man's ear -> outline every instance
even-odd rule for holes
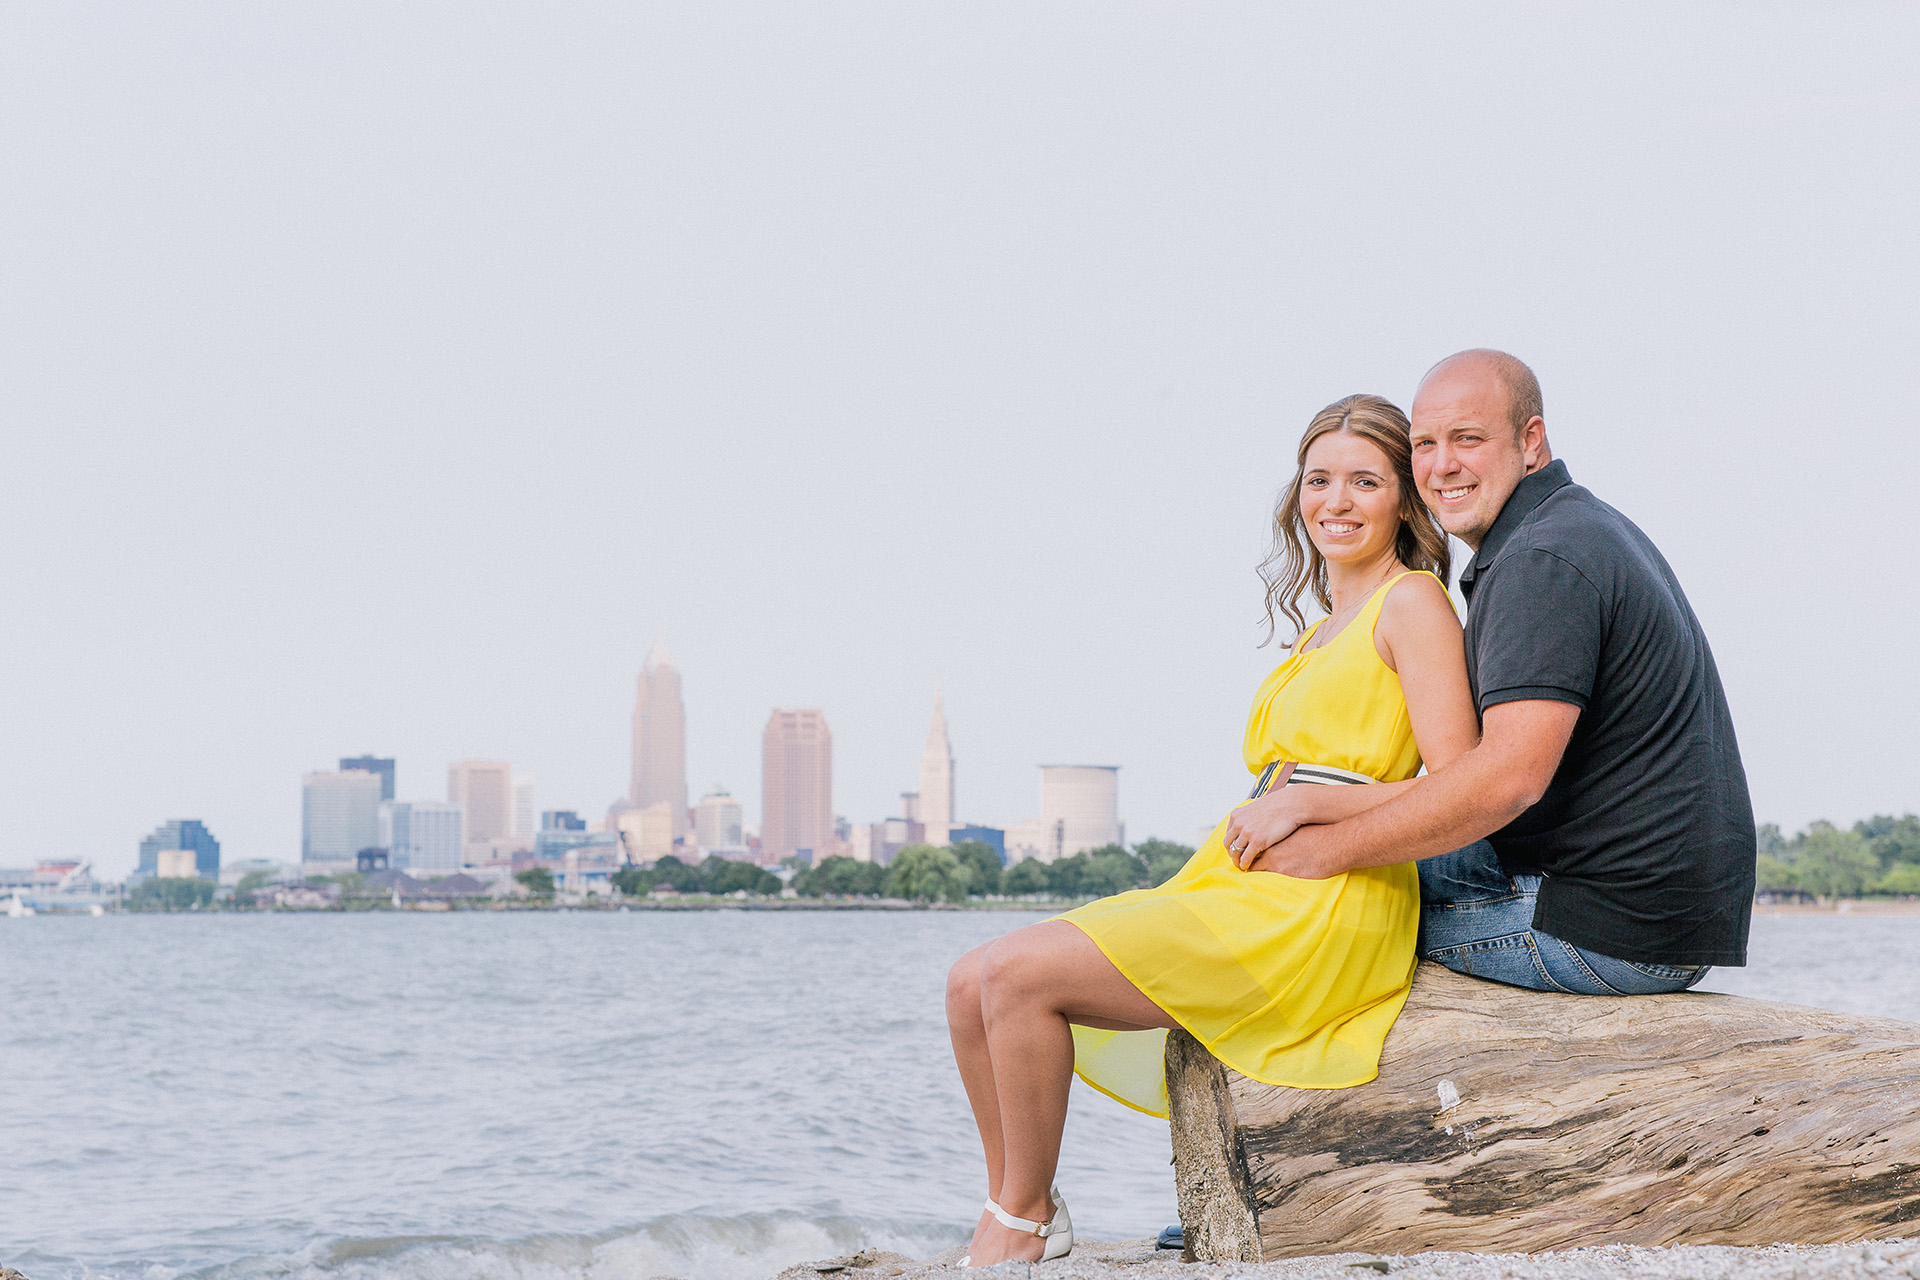
[[[1525,425],[1520,434],[1525,472],[1530,474],[1550,464],[1552,460],[1551,453],[1547,443],[1544,419],[1536,414]]]

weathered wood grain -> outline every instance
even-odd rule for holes
[[[1920,1219],[1920,1025],[1710,994],[1617,998],[1539,994],[1463,977],[1422,963],[1409,1002],[1387,1042],[1378,1081],[1349,1090],[1300,1090],[1263,1085],[1230,1072],[1183,1032],[1170,1035],[1167,1061],[1180,1211],[1192,1259],[1253,1261],[1346,1251],[1404,1254],[1427,1250],[1536,1251],[1605,1243],[1704,1244],[1834,1243],[1912,1233]]]

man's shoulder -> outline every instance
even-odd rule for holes
[[[1629,518],[1582,486],[1569,483],[1554,491],[1533,510],[1502,549],[1494,565],[1515,557],[1524,560],[1547,556],[1574,566],[1591,578],[1616,568],[1623,560],[1638,561],[1655,548],[1649,539]]]

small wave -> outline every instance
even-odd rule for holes
[[[259,1255],[222,1265],[162,1277],[143,1267],[143,1280],[657,1280],[763,1280],[798,1262],[843,1254],[869,1246],[923,1257],[957,1243],[951,1223],[878,1223],[840,1216],[774,1212],[723,1216],[680,1214],[664,1216],[630,1228],[590,1235],[542,1234],[504,1241],[461,1236],[342,1238],[283,1253]]]

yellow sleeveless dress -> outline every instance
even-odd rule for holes
[[[1384,1039],[1405,1003],[1413,975],[1419,908],[1418,876],[1412,863],[1352,871],[1322,881],[1238,870],[1223,844],[1225,818],[1179,873],[1160,886],[1098,900],[1059,916],[1084,931],[1128,979],[1228,1066],[1254,1079],[1278,1086],[1346,1088],[1375,1079]],[[1385,594],[1404,573],[1382,585],[1347,627],[1322,648],[1306,650],[1318,622],[1261,685],[1250,712],[1244,743],[1245,766],[1256,775],[1271,762],[1288,760],[1332,766],[1389,782],[1414,777],[1421,765],[1398,677],[1378,656],[1372,635]],[[1114,1032],[1074,1026],[1075,1070],[1086,1082],[1135,1109],[1163,1117],[1169,1113],[1163,1067],[1165,1030]]]

